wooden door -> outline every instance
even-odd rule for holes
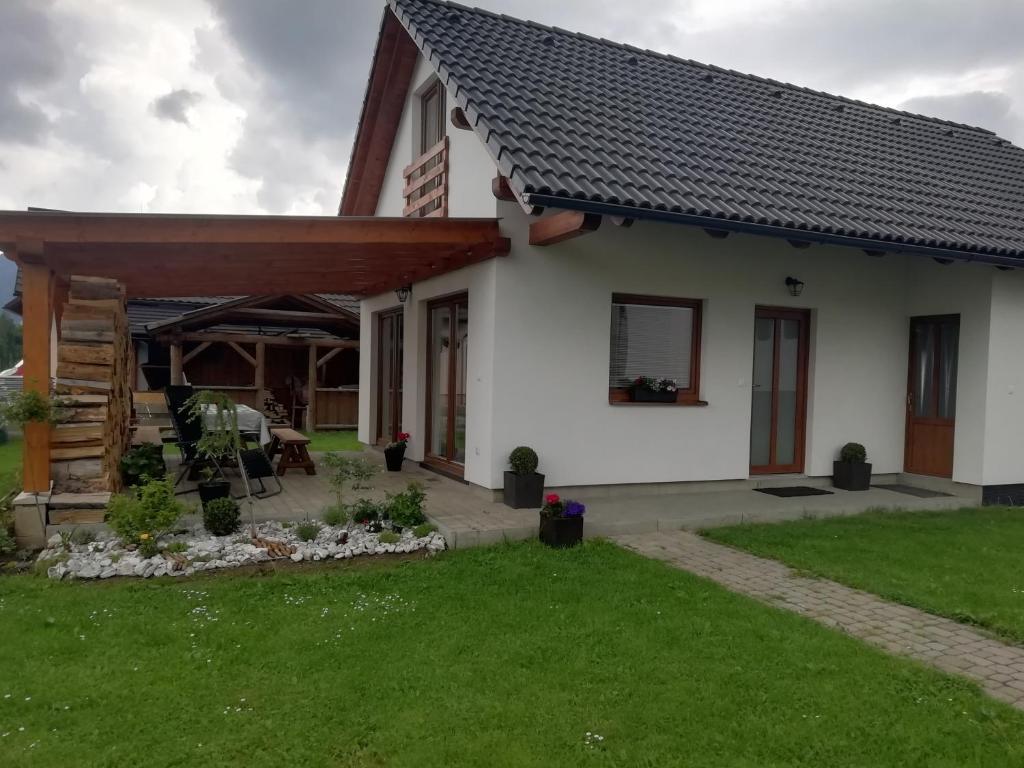
[[[385,443],[395,440],[402,427],[402,421],[404,314],[402,308],[391,312],[381,313],[378,317],[378,336],[377,419],[377,443]]]
[[[959,333],[959,315],[912,318],[910,326],[910,350],[905,453],[905,471],[910,473],[952,478],[953,465]]]
[[[805,310],[782,308],[757,308],[755,315],[754,354],[752,389],[750,450],[752,474],[795,473],[804,472],[804,450],[805,446],[807,369],[809,350],[809,313]]]
[[[426,463],[457,476],[461,477],[464,470],[466,434],[466,397],[468,338],[468,300],[466,294],[430,302],[428,307],[427,354],[427,421]]]

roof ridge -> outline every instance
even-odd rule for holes
[[[730,69],[654,50],[573,31],[460,3],[453,0],[388,0],[389,6],[404,6],[410,2],[426,3],[504,20],[567,37],[580,39],[618,50],[626,50],[731,76],[778,87],[783,87],[815,96],[834,100],[868,109],[881,111],[892,115],[917,119],[936,124],[955,127],[987,136],[998,136],[994,131],[981,127],[881,105],[762,76]]]

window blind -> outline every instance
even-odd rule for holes
[[[690,388],[694,309],[689,307],[652,305],[612,302],[612,317],[609,386],[613,388],[628,387],[639,376],[674,379],[682,390]]]

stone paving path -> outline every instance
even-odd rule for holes
[[[803,577],[785,565],[706,540],[690,533],[680,531],[618,536],[613,540],[637,553],[660,560],[714,581],[731,590],[806,616],[827,626],[838,629],[894,654],[906,656],[975,681],[991,696],[1024,710],[1024,648],[1006,644],[970,627],[827,580]]]

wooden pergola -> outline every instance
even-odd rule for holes
[[[70,276],[76,275],[114,279],[124,286],[127,298],[191,295],[195,296],[309,294],[328,292],[375,295],[509,252],[509,241],[500,235],[497,219],[240,216],[128,214],[86,214],[43,211],[0,211],[0,249],[21,267],[23,283],[24,388],[49,394],[53,352]],[[47,492],[50,478],[49,426],[26,424],[23,489],[30,492]]]

